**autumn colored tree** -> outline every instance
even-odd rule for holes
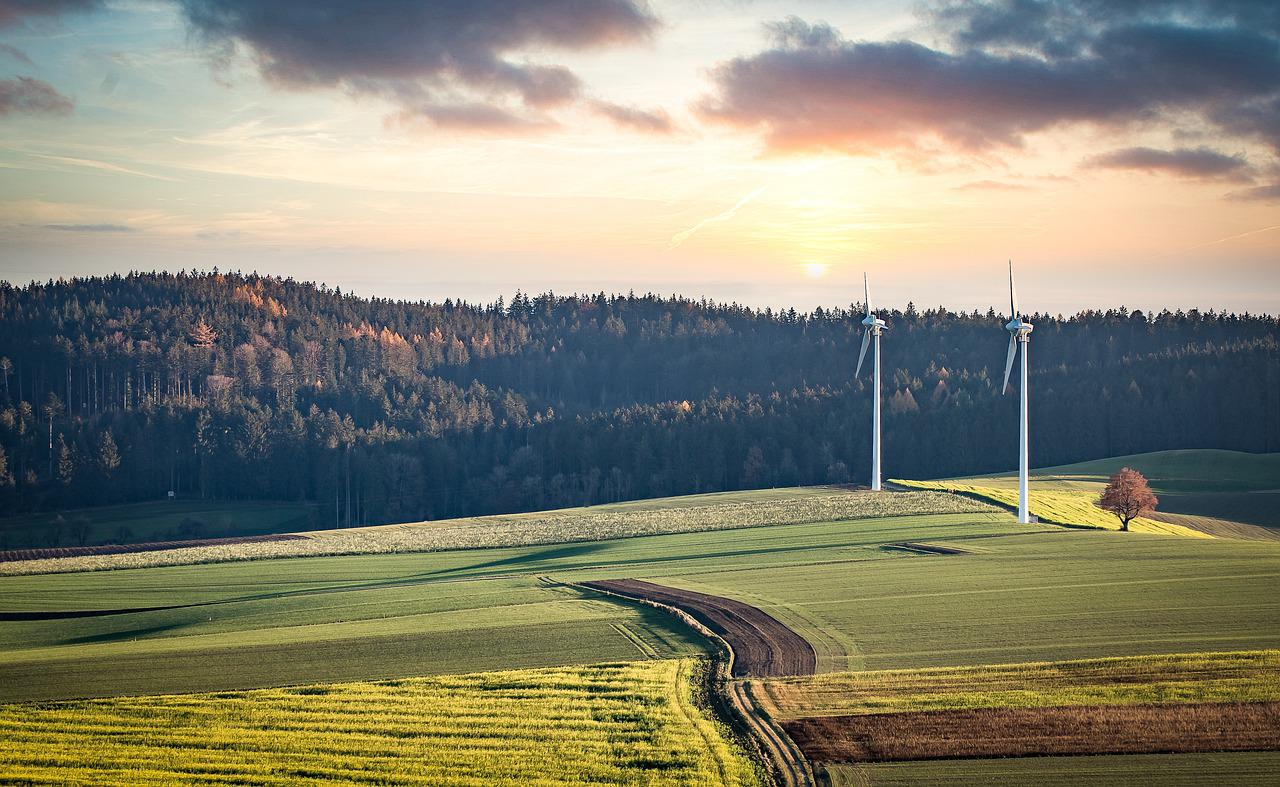
[[[1121,531],[1127,531],[1131,520],[1154,510],[1159,500],[1150,488],[1146,479],[1139,471],[1124,466],[1120,471],[1113,475],[1100,497],[1098,505],[1105,510],[1112,512],[1121,520]]]
[[[213,347],[218,337],[218,333],[201,318],[194,327],[189,332],[189,336],[196,347],[208,349]]]

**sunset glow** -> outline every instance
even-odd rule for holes
[[[13,281],[134,269],[260,269],[383,296],[486,301],[515,291],[659,291],[777,306],[844,305],[856,300],[862,271],[873,270],[884,301],[983,307],[997,303],[1003,260],[1013,257],[1048,310],[1114,305],[1274,310],[1280,282],[1276,140],[1266,119],[1278,100],[1276,31],[1237,14],[1181,22],[1198,35],[1237,36],[1255,49],[1249,63],[1170,70],[1158,104],[1128,106],[1146,93],[1131,63],[1110,62],[1102,38],[1070,56],[1011,54],[1003,42],[964,39],[962,5],[897,2],[730,3],[610,2],[574,35],[558,38],[521,19],[477,42],[468,67],[439,70],[421,49],[435,46],[456,60],[463,45],[439,29],[406,50],[368,45],[359,30],[344,31],[349,51],[312,46],[323,29],[282,36],[291,3],[269,13],[233,0],[68,2],[25,17],[16,11],[0,19],[6,102],[0,120],[0,225],[6,248],[0,276]],[[1129,36],[1125,58],[1157,57],[1160,14],[1129,18],[1117,11],[1089,35]],[[1022,95],[971,64],[979,60],[1015,83],[1033,73],[1044,93]],[[1075,73],[1086,73],[1097,92],[1066,108],[1051,93],[1076,94]],[[369,36],[397,27],[373,9]],[[1195,64],[1197,43],[1188,36],[1183,57]],[[937,94],[888,86],[921,83]]]

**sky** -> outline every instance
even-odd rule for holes
[[[753,2],[749,0],[434,0],[0,0],[0,278],[16,283],[133,270],[240,270],[291,276],[377,297],[485,302],[517,292],[654,292],[803,310],[859,302],[866,272],[877,304],[985,308],[1007,302],[1007,260],[1013,260],[1025,309],[1053,313],[1118,306],[1280,312],[1280,5],[1250,0],[998,0]]]

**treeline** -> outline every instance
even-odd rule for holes
[[[525,296],[484,306],[367,299],[291,279],[218,273],[140,274],[0,287],[0,510],[10,513],[179,496],[323,501],[333,525],[364,524],[596,503],[641,497],[777,485],[859,482],[869,472],[869,378],[851,380],[861,335],[859,305],[805,314],[656,296]],[[1031,347],[1033,465],[1168,448],[1210,447],[1280,451],[1280,357],[1276,317],[1191,311],[1148,314],[1121,309],[1064,316],[1036,315]],[[882,314],[894,328],[884,341],[886,474],[919,477],[1002,470],[1015,464],[1016,398],[998,391],[1007,338],[1000,315],[909,308]]]

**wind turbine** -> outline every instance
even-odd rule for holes
[[[1029,498],[1028,485],[1029,467],[1028,444],[1028,351],[1029,337],[1033,330],[1033,325],[1020,317],[1018,307],[1011,260],[1009,266],[1010,296],[1010,321],[1004,326],[1010,334],[1002,394],[1007,392],[1009,379],[1018,345],[1022,346],[1019,389],[1020,401],[1019,473],[1019,491],[1018,522],[1029,523]]]
[[[881,382],[880,337],[883,331],[887,329],[887,324],[873,314],[870,300],[868,278],[864,272],[864,287],[866,315],[862,322],[865,329],[858,361],[855,378],[859,375],[869,344],[873,337],[875,346],[873,359],[874,377],[872,460],[871,489],[875,491],[881,491]]]

